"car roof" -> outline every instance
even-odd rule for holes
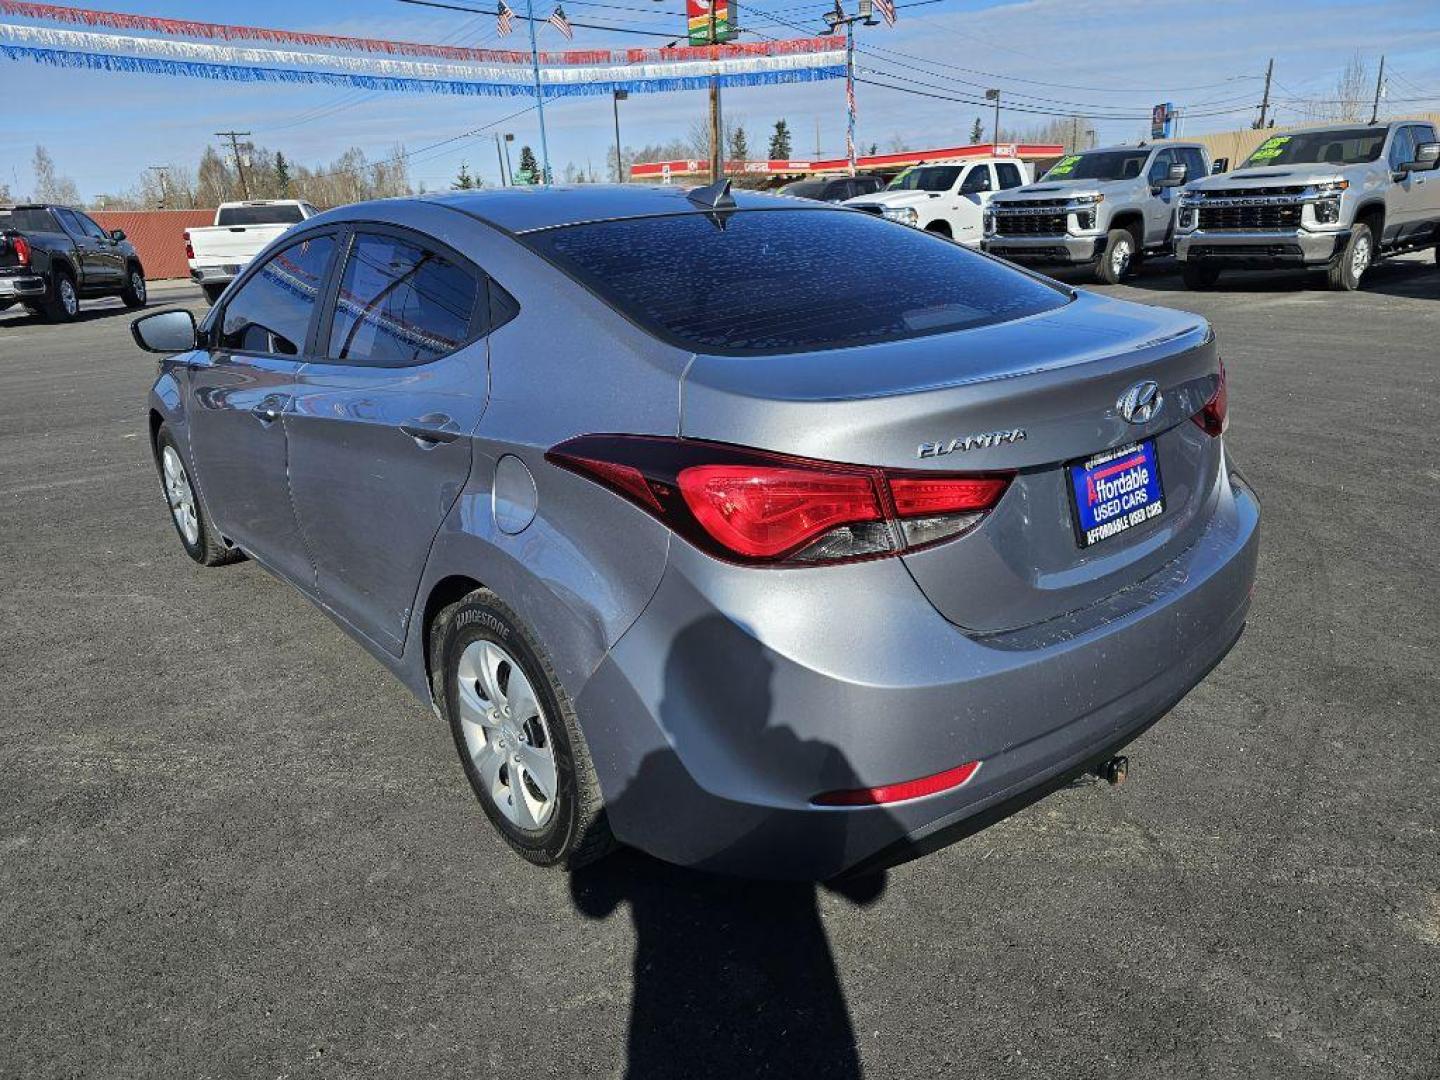
[[[1328,123],[1320,123],[1272,131],[1276,135],[1290,135],[1329,131],[1346,130],[1371,129],[1379,132],[1404,123],[1421,123],[1425,121],[1402,121],[1404,120],[1373,123],[1336,121]]]
[[[577,185],[522,186],[424,195],[418,199],[458,210],[506,232],[518,234],[548,228],[602,220],[706,212],[706,208],[687,199],[687,193],[696,189],[696,185],[581,184]],[[735,189],[731,192],[739,210],[774,209],[838,212],[818,203],[810,206],[793,199],[749,190]]]

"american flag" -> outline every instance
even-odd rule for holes
[[[500,0],[497,13],[497,32],[499,36],[506,36],[511,32],[514,13],[504,0]]]
[[[568,39],[573,39],[573,29],[564,12],[562,7],[558,5],[546,21],[553,26]]]
[[[879,12],[887,26],[893,27],[897,20],[895,0],[874,0],[874,9]]]

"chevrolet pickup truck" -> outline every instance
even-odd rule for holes
[[[883,191],[848,199],[845,205],[948,237],[972,247],[980,245],[983,211],[995,193],[1025,185],[1033,176],[1031,164],[1012,158],[979,158],[948,163],[916,165],[897,176]]]
[[[1373,125],[1337,125],[1296,129],[1268,136],[1237,171],[1187,184],[1181,195],[1176,250],[1188,288],[1211,287],[1225,268],[1325,269],[1332,289],[1356,290],[1367,270],[1378,258],[1437,246],[1440,241],[1440,147],[1433,124],[1420,121],[1397,121]]]
[[[1050,266],[1087,266],[1098,281],[1112,285],[1123,279],[1143,256],[1171,253],[1175,229],[1176,188],[1209,172],[1209,154],[1200,143],[1169,142],[1104,148],[1063,156],[1037,183],[995,196],[986,215],[982,250],[1016,262]]]
[[[257,200],[241,202],[222,203],[217,210],[213,227],[191,228],[185,232],[186,252],[192,279],[200,284],[209,302],[213,304],[248,262],[272,241],[294,225],[319,213],[311,204],[298,200]]]
[[[45,204],[0,205],[0,311],[21,302],[32,312],[49,322],[71,321],[79,314],[81,297],[119,296],[127,308],[145,307],[147,293],[144,269],[134,247],[128,242],[122,229],[107,232],[82,211]]]

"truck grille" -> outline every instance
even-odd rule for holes
[[[1294,229],[1300,226],[1302,204],[1297,203],[1251,206],[1206,206],[1202,203],[1199,209],[1199,227],[1203,230],[1253,231]]]
[[[1066,233],[1066,216],[1063,212],[1050,214],[1010,213],[998,210],[995,216],[997,234],[1014,236],[1035,235],[1059,235]]]

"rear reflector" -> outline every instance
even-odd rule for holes
[[[659,436],[587,435],[560,444],[547,453],[546,460],[605,486],[650,513],[700,549],[725,560],[752,565],[811,565],[895,555],[954,537],[974,527],[1004,494],[1013,474],[962,475],[891,470],[813,460],[718,443]]]
[[[835,791],[819,794],[811,800],[813,804],[823,806],[851,807],[890,804],[936,794],[963,786],[975,773],[982,763],[973,761],[931,776],[914,780],[868,788]]]
[[[195,256],[190,233],[187,229],[183,234],[185,249],[185,253],[188,260],[194,260]]]
[[[22,236],[16,236],[13,241],[16,257],[20,266],[26,266],[30,265],[31,259],[31,250],[29,242]]]
[[[1222,359],[1219,364],[1218,381],[1215,391],[1202,409],[1191,417],[1193,421],[1213,437],[1221,436],[1228,428],[1228,398],[1227,373]]]

